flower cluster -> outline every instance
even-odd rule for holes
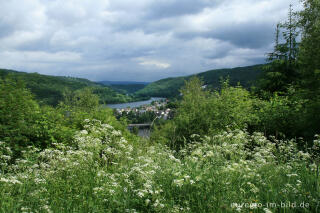
[[[313,212],[319,199],[319,193],[314,185],[319,185],[319,178],[315,172],[314,165],[317,166],[313,157],[318,152],[319,138],[315,139],[314,146],[309,153],[298,150],[294,141],[285,141],[269,140],[259,133],[250,134],[240,130],[225,132],[215,135],[202,138],[198,137],[190,137],[194,140],[178,152],[172,151],[166,146],[139,139],[128,140],[122,136],[121,132],[107,124],[103,124],[97,120],[84,120],[84,129],[76,134],[73,142],[67,145],[58,143],[54,144],[54,148],[45,149],[41,151],[31,147],[23,151],[22,158],[12,162],[12,153],[5,143],[0,142],[0,194],[2,198],[0,205],[11,211],[32,212],[53,212],[84,211],[101,212],[105,211],[124,212],[217,212],[248,211],[240,206],[231,206],[232,203],[245,203],[293,201],[299,202],[308,201],[311,207],[304,210]],[[264,208],[265,212],[279,211],[276,209]],[[255,205],[250,205],[252,209],[259,208]]]

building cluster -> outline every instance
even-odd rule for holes
[[[133,113],[136,115],[141,115],[145,113],[152,112],[159,118],[165,119],[166,120],[170,118],[170,115],[171,109],[166,107],[167,103],[167,100],[163,100],[165,101],[155,101],[150,104],[146,105],[138,106],[140,107],[130,108],[131,107],[120,109],[116,109],[116,112],[121,115],[126,114]]]

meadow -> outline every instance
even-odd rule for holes
[[[184,148],[176,152],[161,144],[146,144],[146,141],[127,141],[120,132],[107,124],[103,124],[99,121],[86,119],[84,123],[84,129],[76,133],[73,144],[67,145],[56,143],[52,148],[41,150],[34,147],[27,147],[20,159],[16,159],[15,164],[10,164],[12,151],[5,143],[1,142],[0,205],[1,212],[236,212],[319,212],[319,177],[318,164],[312,160],[312,154],[320,151],[320,139],[318,135],[314,142],[314,147],[308,152],[298,151],[295,141],[278,141],[272,142],[260,133],[249,134],[240,130],[228,131],[209,137],[200,138],[197,134],[192,136],[194,140]]]

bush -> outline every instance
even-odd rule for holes
[[[24,86],[22,82],[16,82],[10,79],[5,80],[0,80],[0,140],[7,142],[14,150],[19,151],[21,147],[25,147],[29,145],[33,144],[33,142],[30,138],[32,133],[30,132],[35,124],[35,120],[40,111],[38,104],[34,101],[32,95]]]
[[[40,106],[34,101],[33,96],[24,86],[22,82],[17,82],[10,79],[0,81],[0,140],[9,144],[14,154],[12,161],[16,158],[21,156],[21,151],[23,151],[29,146],[33,146],[42,150],[46,148],[52,147],[54,143],[72,144],[74,133],[83,128],[83,120],[88,118],[91,119],[98,119],[113,125],[118,129],[122,130],[126,136],[133,138],[126,129],[125,125],[116,120],[111,109],[105,108],[100,108],[97,96],[93,94],[90,89],[81,90],[76,92],[75,96],[70,96],[69,102],[62,103],[56,108],[48,106]]]
[[[220,132],[227,129],[246,128],[248,124],[256,122],[253,105],[254,101],[250,96],[249,92],[239,86],[237,87],[229,87],[228,82],[224,82],[220,91],[210,92],[205,90],[201,87],[203,83],[197,78],[193,78],[187,82],[181,91],[183,97],[178,107],[177,112],[173,120],[169,122],[159,129],[154,131],[152,138],[154,141],[159,139],[174,149],[179,149],[186,141],[190,141],[190,135],[197,134],[201,136]]]

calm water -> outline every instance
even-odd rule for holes
[[[133,102],[117,104],[107,104],[108,107],[113,108],[121,109],[128,108],[128,107],[133,108],[148,104],[151,104],[152,101],[162,100],[165,98],[153,97],[151,99],[144,101]]]
[[[149,138],[151,133],[151,130],[148,128],[142,128],[144,129],[139,129],[138,132],[138,136],[145,138]]]

